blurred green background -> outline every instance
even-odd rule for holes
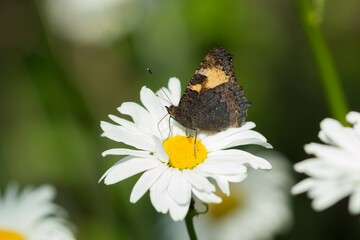
[[[107,114],[117,114],[116,108],[126,101],[139,102],[139,93],[141,86],[146,85],[154,90],[166,84],[170,76],[180,77],[184,88],[206,53],[216,46],[221,46],[234,55],[234,66],[239,85],[243,86],[246,97],[253,103],[248,112],[248,120],[253,121],[257,124],[256,130],[264,135],[277,151],[281,151],[294,163],[309,157],[304,153],[303,144],[318,140],[319,122],[330,115],[320,80],[319,72],[301,22],[295,1],[277,0],[197,0],[116,0],[103,2],[114,7],[102,9],[91,0],[76,1],[78,10],[71,11],[71,0],[0,0],[0,188],[4,188],[9,181],[14,180],[22,185],[52,183],[58,188],[57,202],[69,212],[69,218],[77,228],[77,236],[79,240],[156,239],[155,223],[160,216],[151,205],[147,195],[135,204],[129,203],[130,192],[138,176],[111,186],[97,183],[98,179],[119,158],[113,157],[102,158],[101,152],[117,144],[100,137],[99,120],[107,120]],[[360,2],[356,0],[341,1],[327,0],[323,6],[321,27],[331,52],[351,110],[360,110],[360,17]],[[347,199],[320,213],[313,212],[308,197],[301,195],[293,198],[294,222],[292,229],[276,239],[360,239],[359,216],[350,216],[347,210]],[[157,81],[151,78],[146,70],[149,66]],[[86,10],[81,4],[94,5]],[[293,173],[298,181],[304,177]]]

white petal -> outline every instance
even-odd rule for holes
[[[213,193],[209,193],[198,191],[198,190],[193,188],[192,190],[195,196],[202,201],[208,203],[218,203],[222,202],[222,199]]]
[[[360,113],[358,112],[356,112],[352,111],[347,114],[346,118],[348,122],[354,125],[354,127],[353,127],[357,133],[358,137],[360,137]]]
[[[295,172],[296,171],[300,173],[303,173],[307,171],[310,167],[311,169],[313,165],[312,164],[319,161],[322,161],[317,158],[309,158],[311,159],[307,159],[299,162],[294,165]]]
[[[103,136],[107,137],[112,140],[119,142],[122,142],[128,145],[136,147],[136,148],[151,151],[154,147],[154,143],[140,135],[135,133],[128,132],[128,130],[120,126],[117,128],[113,128],[115,129],[105,131],[102,135]]]
[[[185,177],[190,184],[195,188],[196,188],[201,191],[210,192],[214,192],[216,189],[214,185],[207,180],[207,178],[201,175],[195,170],[184,169],[183,172],[184,177]]]
[[[246,177],[247,179],[248,174],[246,173],[241,175],[225,176],[229,182],[240,182],[244,180]],[[265,174],[267,173],[262,173]]]
[[[251,122],[246,122],[239,128],[229,128],[223,131],[213,135],[206,135],[206,136],[203,140],[202,138],[202,142],[209,145],[214,144],[216,144],[220,139],[221,141],[230,137],[233,135],[239,134],[239,132],[243,132],[247,130],[249,130],[255,127],[255,123]]]
[[[292,194],[296,195],[310,190],[314,185],[314,180],[310,178],[306,178],[308,179],[303,180],[292,187],[291,192]]]
[[[169,79],[168,88],[163,88],[157,91],[156,94],[160,96],[161,98],[165,99],[165,102],[163,103],[165,106],[169,106],[171,104],[177,106],[180,100],[181,94],[181,84],[179,79],[175,77],[173,77]],[[170,100],[168,99],[169,97],[170,99]],[[170,102],[170,103],[168,102],[169,100]],[[165,95],[164,93],[165,91]]]
[[[214,163],[206,161],[206,162],[203,163],[198,165],[196,168],[198,170],[202,172],[214,174],[221,174],[228,175],[239,174],[244,174],[242,173],[246,172],[246,168],[237,164],[233,164],[229,163],[230,164],[222,163]]]
[[[169,80],[168,87],[171,93],[171,98],[173,105],[177,106],[180,100],[181,96],[181,83],[179,79],[175,77],[171,77]]]
[[[232,175],[220,176],[225,179],[227,180],[225,181],[232,182],[240,182],[242,181],[247,177],[247,173],[245,173],[243,174]]]
[[[217,176],[214,178],[221,191],[228,196],[230,195],[230,191],[229,184],[225,177],[219,176]]]
[[[322,198],[326,198],[334,193],[337,194],[336,192],[338,191],[339,187],[340,186],[337,186],[336,182],[333,181],[314,179],[314,184],[313,188],[308,191],[307,195],[311,198],[318,199]]]
[[[254,122],[248,121],[247,122],[243,122],[245,123],[240,127],[244,130],[249,130],[256,127],[256,124]]]
[[[106,171],[99,180],[98,183],[100,183],[109,173],[110,172],[112,171],[114,167],[121,163],[128,161],[134,158],[133,156],[127,156],[123,158],[117,162]]]
[[[74,238],[72,233],[68,228],[66,220],[62,218],[66,213],[58,206],[53,202],[56,192],[53,186],[48,185],[44,185],[37,188],[27,187],[19,193],[17,184],[10,183],[4,193],[3,199],[0,199],[0,224],[2,229],[8,229],[17,231],[26,236],[26,239],[52,239],[73,240]]]
[[[351,191],[351,187],[347,186],[343,186],[342,188],[338,189],[335,191],[331,191],[329,190],[325,191],[319,196],[313,200],[312,205],[315,210],[321,211],[333,205],[340,200],[348,195]]]
[[[137,126],[132,122],[114,115],[110,114],[109,113],[109,118],[119,125],[117,125],[110,124],[112,125],[116,127],[122,126],[131,131],[138,132],[139,130]],[[104,131],[108,130],[112,130],[110,129],[105,129],[101,126]],[[100,122],[103,123],[107,123],[105,122]]]
[[[328,137],[324,131],[322,130],[321,129],[318,135],[319,139],[323,142],[327,144],[334,145],[334,142],[330,139]]]
[[[245,164],[245,163],[235,156],[231,155],[232,156],[226,156],[219,154],[212,154],[217,152],[211,152],[213,153],[209,153],[206,160],[206,163],[215,163],[219,164],[230,165],[241,166]],[[219,156],[220,155],[222,156]]]
[[[129,132],[133,134],[138,134],[143,135],[143,130],[137,127],[134,123],[127,120],[111,114],[108,114],[109,118],[118,124],[120,125],[117,125],[111,124],[104,121],[101,121],[101,127],[105,133],[105,131],[121,129],[124,131]]]
[[[162,117],[164,117],[167,113],[165,108],[163,107],[158,98],[151,90],[145,87],[143,87],[140,92],[140,98],[142,103],[150,113],[153,118],[153,121],[157,123],[158,122],[160,121]],[[156,128],[156,126],[153,127]]]
[[[172,136],[181,135],[185,135],[186,129],[186,128],[181,125],[173,119],[171,118],[170,117],[171,125],[171,130]]]
[[[132,102],[124,102],[118,109],[119,113],[125,114],[131,116],[134,122],[137,126],[138,127],[143,129],[146,130],[150,128],[151,129],[154,124],[151,120],[151,116],[147,110],[143,107],[136,103]]]
[[[306,153],[317,155],[315,156],[319,158],[326,159],[327,161],[338,162],[352,162],[354,158],[358,158],[352,154],[337,147],[335,147],[328,145],[313,143],[309,143],[311,144],[306,144],[304,148]]]
[[[100,121],[100,125],[101,129],[105,132],[106,131],[117,129],[115,128],[119,127],[119,125],[115,125],[111,123],[104,121]]]
[[[190,202],[190,200],[188,204],[184,205],[178,204],[177,202],[170,198],[168,204],[169,202],[169,211],[171,218],[175,221],[179,221],[184,219],[189,209]]]
[[[338,159],[341,161],[332,161],[324,160],[316,158],[312,158],[300,162],[296,164],[295,165],[294,167],[297,172],[304,173],[312,177],[320,179],[332,179],[341,178],[345,175],[344,170],[346,171],[346,169],[351,169],[351,165],[348,166],[344,165],[345,161],[342,162],[343,159]]]
[[[172,171],[172,176],[168,186],[167,190],[169,194],[174,200],[177,204],[184,205],[188,205],[190,201],[191,197],[191,186],[182,175],[178,169],[173,168]]]
[[[163,87],[159,89],[156,93],[156,94],[159,98],[160,102],[164,107],[167,106],[173,105],[173,101],[171,99],[171,92],[165,87]]]
[[[152,157],[148,151],[135,150],[123,148],[114,148],[116,149],[111,149],[107,150],[102,153],[102,156],[113,155],[129,155],[137,157],[144,157],[152,158]]]
[[[158,160],[154,159],[142,158],[133,158],[128,161],[118,164],[115,166],[111,168],[111,170],[105,178],[105,184],[108,184],[107,185],[116,183],[141,172],[154,168],[161,164]]]
[[[348,113],[346,117],[347,121],[352,124],[359,124],[360,122],[360,113],[358,112],[352,111]]]
[[[355,154],[359,154],[360,145],[360,141],[358,137],[353,130],[353,129],[347,127],[343,127],[340,122],[337,121],[333,119],[324,119],[320,124],[322,130],[326,135],[335,145],[339,146],[343,149],[347,150]]]
[[[359,214],[360,212],[360,190],[359,188],[353,191],[355,192],[350,196],[349,203],[349,212],[352,214]]]
[[[271,165],[269,162],[262,158],[254,155],[245,151],[240,150],[236,149],[231,149],[229,150],[222,150],[209,153],[208,156],[209,161],[213,159],[224,160],[236,161],[240,164],[248,164],[255,169],[271,169]]]
[[[168,211],[169,206],[168,202],[168,198],[170,198],[166,190],[168,186],[169,182],[171,178],[171,170],[172,169],[168,168],[151,187],[150,190],[150,198],[153,205],[158,212],[165,213]]]
[[[145,172],[139,179],[134,186],[130,196],[130,202],[134,203],[138,201],[149,189],[162,174],[162,173],[169,168],[166,165],[162,164],[160,166],[153,169]]]
[[[169,160],[169,156],[168,156],[166,151],[163,145],[161,140],[155,136],[153,136],[153,140],[155,145],[155,153],[159,160],[165,163],[167,163]]]
[[[231,128],[232,132],[229,132],[233,134],[224,135],[221,133],[217,134],[212,137],[208,137],[203,140],[202,142],[208,151],[210,152],[222,149],[243,145],[247,145],[254,144],[262,146],[269,148],[273,147],[269,144],[264,136],[257,132],[252,130],[248,130],[244,131],[239,128],[240,129],[236,131],[232,130],[238,128]],[[224,131],[227,132],[228,130]]]

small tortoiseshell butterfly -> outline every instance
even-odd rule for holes
[[[210,134],[222,131],[230,127],[240,127],[243,123],[247,115],[247,109],[250,103],[245,97],[241,86],[237,85],[237,80],[234,74],[232,62],[233,56],[220,47],[217,47],[210,51],[205,57],[196,71],[186,89],[180,101],[178,106],[171,105],[167,110],[171,117],[188,129],[203,131]]]

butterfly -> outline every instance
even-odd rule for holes
[[[230,127],[240,127],[247,116],[247,110],[251,103],[245,98],[242,87],[237,84],[237,80],[234,73],[232,64],[233,56],[221,47],[216,47],[207,54],[195,72],[177,106],[173,105],[166,107],[170,117],[188,129],[197,131],[199,130],[209,134],[213,134],[224,130]]]

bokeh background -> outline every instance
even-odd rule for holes
[[[155,90],[167,83],[169,77],[175,76],[181,79],[184,88],[206,53],[216,46],[221,46],[234,55],[234,67],[239,84],[243,86],[246,96],[253,103],[248,112],[248,120],[253,121],[257,124],[256,130],[265,135],[275,149],[285,154],[292,164],[309,157],[304,153],[303,144],[318,140],[319,122],[323,119],[331,116],[325,99],[318,69],[300,19],[296,2],[283,0],[196,0],[28,0],[0,0],[0,186],[2,191],[9,181],[17,181],[20,185],[50,183],[58,188],[57,202],[68,211],[70,220],[77,227],[77,236],[79,240],[157,239],[157,221],[160,217],[151,205],[147,195],[135,204],[129,203],[130,192],[138,176],[111,186],[96,183],[102,175],[118,158],[112,157],[102,158],[101,152],[117,145],[100,136],[99,120],[107,120],[107,114],[117,114],[116,108],[126,101],[139,102],[139,91],[144,84]],[[321,28],[333,57],[350,109],[360,111],[360,2],[356,0],[341,1],[333,0],[316,0],[319,10],[322,14]],[[351,216],[347,210],[347,199],[320,213],[314,212],[307,197],[303,195],[292,198],[294,221],[292,228],[287,232],[280,235],[276,239],[360,239],[359,216]],[[154,79],[147,72],[146,67],[151,67]],[[292,173],[297,181],[305,177]]]

